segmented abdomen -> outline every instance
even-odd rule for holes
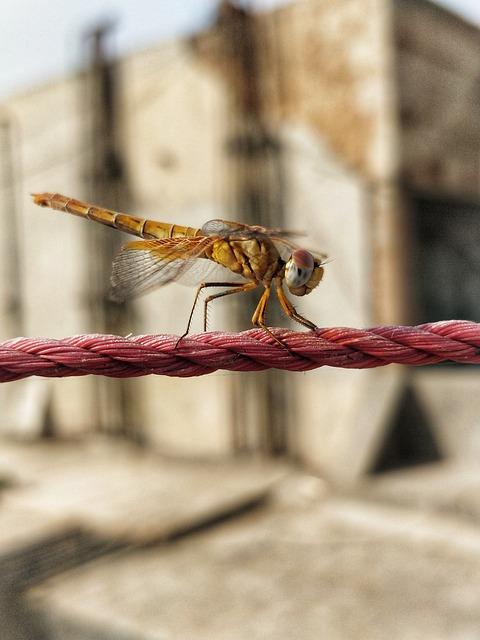
[[[185,226],[151,220],[94,206],[82,201],[67,197],[59,194],[46,193],[32,194],[35,204],[83,217],[116,229],[147,239],[158,239],[178,237],[193,237],[201,235],[201,230]]]

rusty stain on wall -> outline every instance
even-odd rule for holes
[[[344,161],[364,174],[369,174],[368,159],[369,149],[374,130],[376,116],[371,104],[362,103],[363,84],[376,75],[375,60],[368,56],[362,63],[352,55],[356,42],[365,40],[365,15],[360,11],[350,11],[344,2],[341,9],[338,3],[311,3],[311,14],[308,19],[288,15],[294,10],[283,12],[282,29],[291,29],[291,36],[282,38],[284,48],[294,47],[296,52],[287,56],[285,101],[283,107],[284,117],[289,118],[301,116],[327,141],[330,146]],[[332,28],[332,16],[337,17]],[[347,48],[345,42],[351,43]]]
[[[381,78],[376,51],[378,43],[371,38],[375,17],[368,9],[371,1],[346,0],[341,3],[315,2],[292,4],[272,12],[255,15],[256,28],[261,37],[262,46],[258,66],[261,82],[262,102],[266,119],[273,128],[286,119],[300,119],[310,125],[346,163],[368,177],[372,172],[369,161],[378,115],[377,98]],[[226,83],[238,83],[245,74],[232,73],[232,66],[219,53],[220,34],[215,30],[195,39],[195,49],[202,58],[224,76]],[[273,49],[282,65],[271,65]]]

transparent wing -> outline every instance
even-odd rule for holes
[[[270,228],[254,225],[248,225],[232,221],[228,221],[220,219],[214,219],[205,223],[202,228],[202,233],[208,236],[214,236],[237,240],[248,240],[253,238],[266,239],[270,240],[274,245],[283,261],[288,261],[293,250],[301,248],[298,244],[289,239],[296,236],[306,235],[304,233],[295,231],[285,230],[278,228]]]
[[[213,219],[205,223],[201,229],[203,234],[209,236],[217,235],[223,238],[230,237],[249,239],[255,237],[285,238],[306,235],[302,232],[294,231],[277,228],[269,228],[256,225],[249,225],[236,222],[219,219]]]
[[[231,222],[219,219],[213,219],[208,221],[202,226],[201,230],[204,235],[209,236],[217,235],[223,237],[224,237],[230,234],[234,231],[238,230],[239,226],[244,227],[238,223]]]
[[[242,275],[233,272],[225,267],[208,259],[202,258],[198,258],[194,260],[192,265],[178,276],[175,281],[182,285],[191,286],[197,286],[203,282],[241,283],[248,282]]]
[[[205,262],[207,266],[210,261],[200,257],[209,244],[213,242],[212,238],[198,237],[194,238],[176,238],[156,240],[130,242],[124,246],[114,260],[111,278],[111,298],[120,301],[139,295],[152,289],[178,280],[194,267],[197,269],[197,277],[201,277],[200,270],[196,265],[197,261]]]

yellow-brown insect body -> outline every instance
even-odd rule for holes
[[[205,252],[206,257],[251,281],[268,284],[277,273],[283,267],[283,263],[278,252],[273,243],[266,239],[249,238],[249,239],[218,239]]]
[[[179,237],[195,237],[200,235],[200,229],[146,219],[94,206],[81,201],[58,194],[49,193],[33,194],[34,203],[40,206],[47,207],[85,218],[145,239],[159,239]]]
[[[316,329],[315,324],[300,315],[285,294],[283,287],[286,283],[289,292],[297,296],[308,295],[322,281],[324,259],[299,247],[289,240],[290,232],[217,219],[206,222],[201,229],[146,219],[94,206],[81,201],[54,193],[33,194],[35,204],[89,219],[142,238],[124,245],[114,261],[111,280],[113,298],[120,301],[174,281],[199,284],[185,334],[189,331],[194,309],[200,293],[206,287],[229,287],[226,291],[209,295],[204,302],[204,326],[206,330],[207,304],[216,298],[252,290],[262,285],[264,290],[252,317],[252,323],[267,330],[265,316],[266,309],[272,286],[286,315],[306,327]],[[230,274],[213,279],[213,263],[226,267]],[[232,281],[232,273],[243,277]],[[271,334],[275,341],[283,344],[275,335]]]

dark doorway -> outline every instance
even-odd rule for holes
[[[414,283],[417,295],[418,322],[426,322],[454,319],[465,319],[480,322],[480,203],[469,203],[415,195],[413,199],[413,218],[417,241],[413,267]]]

